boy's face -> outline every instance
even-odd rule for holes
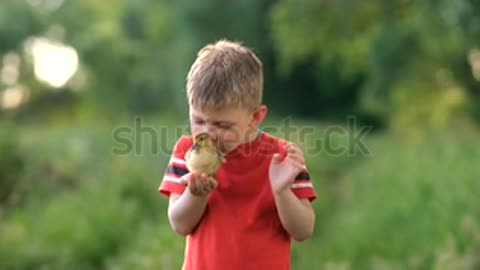
[[[229,109],[229,108],[217,110],[202,110],[190,107],[190,123],[192,134],[196,134],[202,132],[207,132],[211,138],[223,153],[227,153],[234,149],[241,144],[254,140],[256,138],[258,125],[262,122],[267,112],[267,108],[262,105],[253,112],[246,109]]]

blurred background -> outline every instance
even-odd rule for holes
[[[265,81],[265,102],[271,109],[265,126],[276,135],[292,140],[308,149],[307,160],[319,198],[314,202],[317,218],[314,239],[294,244],[292,269],[339,270],[370,269],[376,270],[407,269],[463,270],[480,268],[480,2],[472,0],[315,1],[311,0],[164,1],[143,0],[97,1],[91,0],[1,0],[0,6],[0,269],[11,270],[22,269],[180,269],[185,239],[174,234],[166,218],[167,200],[157,192],[173,144],[180,134],[188,134],[185,78],[198,50],[206,44],[224,38],[240,41],[254,50],[264,63]],[[307,138],[298,133],[305,128],[314,132]],[[296,127],[288,134],[282,131],[286,124]]]

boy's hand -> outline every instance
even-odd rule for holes
[[[182,182],[187,185],[188,188],[191,194],[197,196],[205,196],[209,194],[211,192],[218,186],[218,182],[212,177],[204,173],[188,173],[182,177]]]
[[[305,162],[303,153],[299,147],[294,144],[290,143],[283,148],[287,151],[287,155],[284,160],[281,160],[281,155],[277,153],[273,155],[272,159],[270,164],[269,173],[270,182],[272,187],[272,191],[277,194],[289,189],[293,183],[296,176],[302,172],[305,168]]]

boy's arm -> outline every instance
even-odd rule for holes
[[[181,235],[185,236],[189,234],[195,227],[201,219],[205,211],[207,204],[208,200],[208,196],[194,196],[188,189],[181,195],[176,193],[172,193],[169,200],[168,215],[169,221],[174,231]]]
[[[308,199],[300,199],[289,189],[274,193],[275,202],[280,220],[286,231],[297,241],[302,241],[311,237],[314,231],[315,215],[310,202]]]
[[[302,199],[298,198],[292,190],[296,178],[302,175],[301,172],[305,170],[305,161],[302,152],[299,147],[293,144],[288,144],[283,147],[287,154],[283,159],[279,153],[273,155],[270,166],[269,175],[276,206],[280,220],[284,228],[295,240],[300,241],[306,240],[312,236],[314,230],[315,216],[313,209],[308,198]],[[301,182],[294,185],[301,185]]]
[[[174,231],[181,235],[185,236],[192,232],[192,231],[200,221],[205,211],[208,201],[209,192],[216,188],[216,180],[205,175],[195,175],[190,173],[185,176],[185,182],[188,183],[188,188],[184,191],[182,195],[175,193],[170,194],[168,213],[169,221]]]

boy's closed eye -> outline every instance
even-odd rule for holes
[[[224,130],[228,130],[232,129],[235,125],[234,123],[223,121],[216,121],[212,123],[212,125],[219,129]],[[206,121],[202,119],[197,118],[193,120],[193,121],[195,125],[206,125],[207,123]]]
[[[206,119],[205,118],[198,115],[193,114],[192,116],[191,114],[191,120],[193,120],[193,122],[198,123],[205,123],[206,121]]]
[[[227,130],[232,128],[233,126],[233,124],[222,122],[217,122],[213,124],[215,125],[215,126],[220,129]]]

